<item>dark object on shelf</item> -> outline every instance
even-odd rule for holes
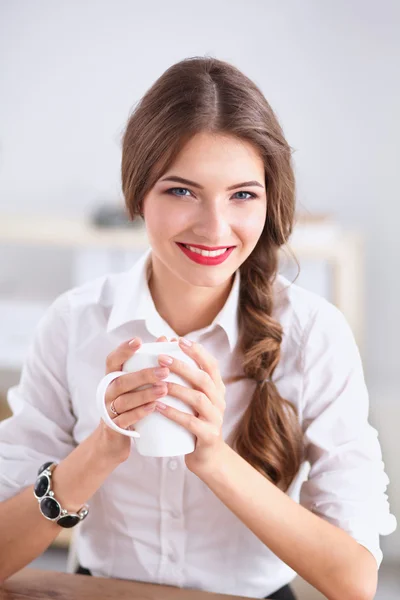
[[[130,221],[124,206],[117,206],[108,204],[110,205],[102,205],[95,208],[92,212],[90,218],[91,223],[102,228],[114,228],[118,227],[123,228],[136,228],[142,224],[141,220],[138,216],[134,221]]]

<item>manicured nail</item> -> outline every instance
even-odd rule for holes
[[[172,357],[170,357],[166,355],[159,355],[159,357],[158,358],[161,363],[168,364],[168,365],[172,364],[173,360]]]
[[[161,402],[159,402],[157,400],[156,405],[156,409],[158,409],[165,410],[167,407],[168,406]]]
[[[189,340],[185,338],[180,338],[179,341],[180,344],[186,346],[186,347],[190,347],[192,346],[192,342]]]
[[[139,343],[139,339],[137,338],[133,338],[129,343],[128,345],[133,346],[138,345]]]
[[[162,379],[168,376],[170,373],[169,369],[166,367],[158,367],[154,369],[154,374],[155,372],[156,377]]]

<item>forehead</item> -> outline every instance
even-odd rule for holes
[[[183,147],[166,174],[172,173],[184,175],[176,170],[184,170],[189,177],[188,170],[195,180],[194,173],[205,177],[220,174],[225,179],[234,177],[235,181],[240,180],[239,173],[243,175],[243,179],[263,178],[264,172],[264,163],[257,149],[249,142],[226,134],[201,132],[193,136]]]

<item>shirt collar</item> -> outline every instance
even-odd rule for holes
[[[159,314],[156,308],[148,286],[148,269],[151,258],[151,247],[149,247],[135,263],[131,269],[122,273],[117,285],[113,304],[109,318],[107,328],[108,333],[123,325],[139,320],[144,320],[148,331],[157,338],[164,334],[167,338],[179,337]],[[229,295],[223,307],[210,325],[189,334],[195,341],[200,335],[220,326],[225,332],[228,339],[231,353],[235,347],[238,339],[238,313],[240,282],[240,270],[236,269],[235,278]]]

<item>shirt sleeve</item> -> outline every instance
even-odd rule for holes
[[[307,330],[303,350],[303,368],[304,380],[302,411],[302,422],[307,459],[311,465],[308,478],[302,485],[300,491],[300,504],[345,531],[374,555],[379,569],[383,556],[380,547],[379,535],[388,535],[397,528],[396,517],[391,514],[386,489],[389,479],[385,472],[377,430],[368,423],[369,401],[360,354],[352,332],[344,316],[333,304],[324,299]]]
[[[76,446],[73,436],[73,430],[76,420],[72,410],[67,381],[67,365],[69,322],[69,305],[67,293],[62,293],[47,309],[36,327],[21,373],[19,384],[8,389],[7,399],[12,412],[12,416],[0,422],[0,502],[17,494],[21,489],[34,483],[40,466],[47,461],[59,461],[66,457]]]

